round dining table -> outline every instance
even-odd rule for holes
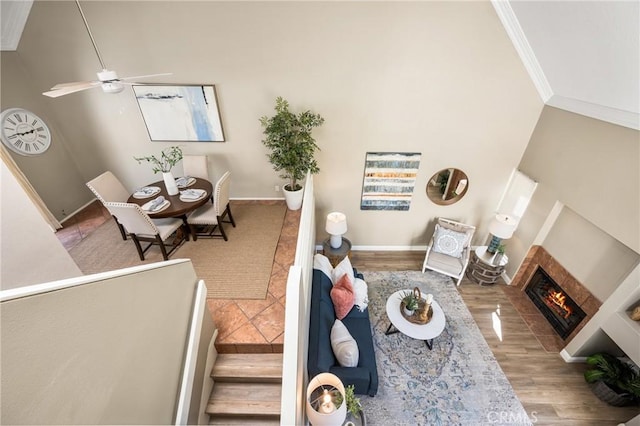
[[[179,191],[187,189],[201,189],[206,191],[206,195],[200,199],[193,201],[184,201],[180,199],[180,191],[177,195],[169,196],[163,180],[158,181],[148,185],[148,187],[157,187],[161,190],[148,198],[137,198],[131,195],[126,202],[140,205],[141,207],[150,201],[160,196],[162,196],[171,203],[168,207],[158,212],[146,212],[150,218],[154,219],[175,217],[183,220],[187,230],[191,229],[187,222],[187,214],[210,201],[213,188],[212,183],[205,179],[199,178],[195,178],[195,182],[187,187],[183,188],[179,188]]]

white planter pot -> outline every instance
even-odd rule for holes
[[[283,185],[283,191],[285,199],[288,209],[293,210],[297,210],[301,208],[303,200],[304,189],[302,188],[296,191],[289,191]]]
[[[177,195],[179,191],[174,177],[173,176],[171,172],[162,172],[165,185],[168,195],[172,196],[173,195]]]

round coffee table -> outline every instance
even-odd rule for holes
[[[432,319],[427,324],[416,324],[409,321],[403,316],[400,310],[400,305],[403,294],[413,291],[411,289],[395,291],[387,300],[386,307],[386,311],[390,324],[385,334],[388,335],[399,332],[417,340],[424,340],[428,348],[432,351],[433,343],[433,339],[441,334],[445,328],[446,322],[445,316],[443,310],[434,299],[431,304],[433,311]]]

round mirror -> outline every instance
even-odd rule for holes
[[[433,175],[427,183],[426,192],[429,199],[433,202],[439,205],[450,205],[460,200],[467,192],[469,185],[467,175],[461,170],[454,168],[447,168],[440,171]]]

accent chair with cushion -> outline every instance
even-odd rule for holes
[[[469,262],[471,247],[471,241],[476,228],[473,226],[443,218],[438,218],[436,224],[434,233],[429,242],[426,252],[422,270],[423,274],[427,268],[428,269],[447,275],[457,280],[456,285],[459,286]]]
[[[229,202],[230,171],[226,171],[223,175],[216,183],[213,194],[214,200],[213,205],[206,204],[198,209],[188,216],[187,221],[191,229],[195,241],[198,236],[203,237],[222,237],[225,241],[229,241],[227,235],[221,223],[230,223],[234,228],[236,225],[233,218]],[[219,234],[214,232],[219,229]]]
[[[131,203],[106,203],[107,208],[117,216],[119,221],[123,224],[134,243],[139,254],[140,260],[145,260],[144,255],[151,246],[156,244],[160,247],[164,260],[168,260],[169,255],[175,251],[188,237],[187,229],[184,226],[183,220],[179,218],[151,219],[138,204]],[[151,243],[143,249],[140,243],[142,241]],[[177,233],[178,229],[182,229],[182,234]],[[175,234],[174,239],[169,239]],[[167,252],[167,245],[170,249]]]
[[[93,192],[97,199],[102,202],[113,217],[120,231],[123,240],[126,240],[127,233],[122,224],[114,213],[106,205],[107,202],[126,202],[130,194],[116,176],[111,171],[107,171],[86,183],[87,187]]]

